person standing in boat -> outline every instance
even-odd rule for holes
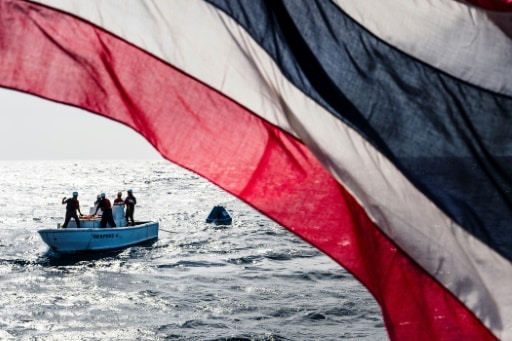
[[[83,216],[80,210],[79,202],[77,198],[78,196],[78,192],[73,192],[73,197],[68,199],[65,197],[63,197],[62,202],[62,204],[66,204],[66,212],[64,224],[63,223],[62,228],[66,228],[72,217],[76,222],[77,228],[80,228],[80,221],[77,214],[77,210],[79,212],[80,216]]]
[[[114,200],[114,204],[115,206],[120,205],[124,205],[124,199],[122,197],[122,192],[118,192],[117,194],[117,198]]]
[[[110,200],[106,197],[105,193],[101,193],[100,198],[100,200],[94,214],[95,216],[100,208],[102,211],[101,221],[100,224],[101,228],[105,228],[107,224],[107,223],[112,227],[116,227],[115,220],[114,222],[112,211],[112,206]]]
[[[136,198],[134,197],[133,192],[130,188],[127,192],[127,196],[124,202],[126,206],[126,216],[127,224],[130,225],[135,225],[134,220],[134,209],[137,202],[136,203]]]

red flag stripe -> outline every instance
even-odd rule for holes
[[[466,2],[471,3],[482,8],[495,11],[504,11],[508,12],[512,11],[512,0],[466,0]]]

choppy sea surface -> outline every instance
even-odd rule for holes
[[[378,305],[364,287],[335,262],[252,208],[203,179],[164,160],[138,161],[3,161],[0,166],[0,340],[341,340],[388,340]],[[50,252],[37,233],[38,229],[54,227],[63,221],[65,211],[60,199],[78,190],[82,213],[87,214],[98,193],[104,192],[113,200],[117,191],[132,188],[138,201],[135,213],[135,219],[154,219],[160,222],[159,239],[153,243],[95,255],[63,256]],[[224,205],[233,218],[232,226],[221,228],[206,224],[205,220],[214,205]]]

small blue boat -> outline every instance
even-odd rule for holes
[[[70,221],[67,228],[60,228],[60,224],[53,228],[37,230],[42,239],[49,247],[53,251],[60,253],[72,253],[105,251],[125,248],[134,245],[157,239],[158,237],[159,223],[154,221],[136,221],[133,226],[128,226],[123,214],[122,207],[114,207],[114,217],[117,227],[100,228],[100,223],[101,219],[96,216],[88,216],[80,219],[80,228],[77,228],[75,221]]]

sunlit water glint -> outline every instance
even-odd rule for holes
[[[332,260],[242,202],[204,180],[165,161],[115,161],[62,161],[0,162],[0,169],[0,314],[0,339],[27,340],[333,340],[345,339],[368,340],[386,340],[387,336],[378,307],[371,295],[349,274]],[[37,233],[38,229],[53,227],[63,222],[65,208],[61,203],[62,197],[78,190],[82,213],[88,213],[98,193],[105,192],[112,201],[118,190],[125,191],[132,188],[138,202],[135,213],[135,219],[154,219],[160,222],[159,238],[156,242],[101,254],[62,257],[49,251]],[[233,218],[233,224],[223,229],[204,222],[214,205],[224,205]]]

